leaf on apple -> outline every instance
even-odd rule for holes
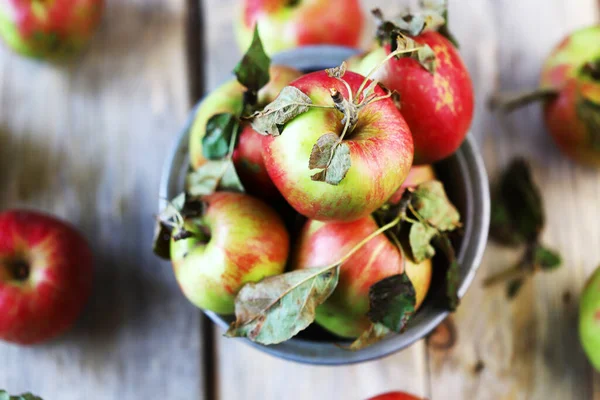
[[[347,349],[352,351],[356,351],[361,350],[370,346],[382,340],[391,333],[390,329],[382,324],[376,323],[372,323]]]
[[[193,196],[204,196],[212,194],[218,190],[244,193],[245,190],[238,176],[232,160],[226,158],[219,160],[212,160],[208,161],[196,170],[188,174],[186,178],[186,189],[189,194]]]
[[[339,66],[333,68],[325,69],[325,71],[329,77],[340,79],[344,76],[347,70],[347,65],[345,61]]]
[[[437,229],[426,224],[417,222],[411,225],[409,236],[409,240],[412,257],[415,262],[420,263],[435,256],[435,248],[430,244],[433,238],[437,236],[439,232]]]
[[[597,150],[600,150],[600,104],[591,99],[582,96],[577,105],[577,115],[585,125],[590,139],[590,143],[591,147]]]
[[[427,44],[418,43],[413,39],[401,33],[395,35],[391,41],[391,52],[398,50],[408,51],[409,50],[415,50],[398,56],[398,58],[409,57],[415,59],[425,69],[432,74],[434,74],[436,69],[436,56],[432,48]]]
[[[420,217],[420,219],[424,220],[431,226],[441,231],[452,231],[461,226],[460,219],[460,214],[448,198],[443,185],[440,181],[432,180],[418,185],[414,190],[411,203],[412,207]]]
[[[322,169],[327,167],[332,156],[334,148],[338,145],[339,141],[339,136],[332,132],[325,134],[319,138],[317,142],[313,147],[309,160],[309,169]]]
[[[370,303],[370,309],[367,315],[373,323],[380,323],[392,331],[399,333],[404,331],[409,320],[415,312],[416,304],[416,291],[410,279],[406,273],[387,277],[371,286],[369,293]]]
[[[450,240],[446,234],[440,234],[436,239],[436,245],[445,255],[448,261],[448,268],[446,272],[446,281],[445,279],[446,290],[445,290],[448,303],[448,307],[450,311],[455,311],[460,303],[458,292],[460,283],[460,267],[456,258],[455,250]]]
[[[324,168],[323,170],[311,176],[312,181],[316,181],[325,182],[332,185],[338,185],[343,180],[351,166],[351,162],[350,149],[347,143],[342,142],[342,143],[337,142],[334,146],[330,161]],[[311,158],[314,156],[311,152]]]
[[[280,93],[278,97],[271,103],[265,107],[263,111],[255,113],[252,117],[252,128],[260,134],[276,136],[280,135],[280,127],[308,110],[313,103],[310,97],[295,87],[291,86],[286,86]]]
[[[298,270],[267,278],[257,283],[246,284],[239,293],[236,299],[236,320],[227,331],[226,336],[231,337],[246,337],[255,342],[265,345],[277,344],[288,340],[307,327],[314,321],[317,307],[327,300],[338,284],[340,268],[336,265],[324,268],[312,268]]]
[[[226,156],[229,152],[232,144],[231,142],[237,135],[237,131],[239,127],[239,121],[237,117],[230,113],[221,113],[213,116],[208,120],[206,128],[206,133],[202,140],[202,149],[204,157],[210,160],[218,160]]]
[[[270,78],[269,70],[271,61],[264,49],[260,37],[257,24],[254,30],[253,40],[248,50],[234,70],[236,76],[238,81],[248,89],[245,98],[245,103],[252,104],[256,104],[258,97],[258,91],[269,82]]]
[[[436,30],[443,36],[447,39],[457,48],[459,48],[459,43],[455,36],[450,32],[448,22],[449,22],[448,13],[448,0],[421,0],[421,6],[424,10],[425,13],[433,13],[438,15],[443,19],[443,23],[431,30]]]
[[[500,177],[497,186],[492,188],[493,197],[490,233],[491,238],[504,245],[520,245],[528,243],[537,242],[540,234],[544,228],[545,220],[542,199],[538,188],[533,181],[531,172],[528,162],[521,157],[512,161]]]

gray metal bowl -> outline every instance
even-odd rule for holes
[[[461,268],[459,296],[463,297],[472,281],[481,261],[487,240],[490,215],[490,198],[487,176],[483,162],[472,137],[468,136],[462,146],[454,155],[435,165],[439,178],[444,182],[449,196],[462,214],[464,226],[464,234],[455,244],[458,248],[458,258]],[[436,300],[443,296],[441,278],[436,281],[435,270],[432,287],[423,305],[411,321],[405,333],[392,336],[366,349],[356,352],[347,351],[334,344],[344,342],[322,332],[298,336],[282,344],[271,346],[262,346],[245,339],[229,339],[242,340],[259,350],[284,359],[315,365],[342,365],[367,361],[383,357],[403,349],[423,338],[448,316],[448,311],[437,305]],[[307,72],[335,66],[356,53],[355,49],[333,46],[309,46],[281,53],[272,58],[274,63],[288,65]],[[188,139],[195,112],[192,112],[184,129],[171,150],[164,166],[160,189],[161,209],[165,206],[165,199],[171,199],[183,190],[184,177],[189,165],[188,150]],[[222,329],[226,329],[231,321],[232,317],[224,317],[211,312],[206,312],[207,316]]]

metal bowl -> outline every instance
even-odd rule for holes
[[[488,181],[484,165],[473,138],[469,135],[459,150],[451,157],[435,165],[439,179],[443,181],[449,196],[461,213],[464,225],[464,234],[456,242],[461,271],[460,278],[459,297],[463,297],[472,281],[481,261],[487,240],[490,215],[490,198]],[[363,350],[351,352],[335,345],[344,342],[316,328],[309,328],[309,333],[302,334],[282,344],[271,346],[265,346],[254,343],[246,339],[229,339],[242,340],[261,351],[282,358],[298,362],[316,365],[343,365],[377,359],[401,350],[422,339],[448,316],[449,312],[435,302],[443,296],[442,277],[436,277],[434,260],[434,277],[431,288],[424,303],[411,321],[405,333],[391,336],[382,341]],[[355,49],[333,46],[309,46],[277,54],[273,59],[274,64],[288,65],[307,72],[337,66],[344,60],[357,53]],[[189,134],[196,110],[194,110],[169,154],[164,166],[160,189],[161,209],[165,206],[165,199],[171,199],[182,191],[185,174],[189,168],[188,147]],[[207,311],[206,316],[223,329],[227,329],[232,319]]]

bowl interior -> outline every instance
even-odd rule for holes
[[[444,297],[443,286],[446,264],[444,258],[435,256],[434,261],[434,273],[431,288],[423,305],[410,322],[405,333],[391,336],[369,348],[356,352],[347,351],[335,345],[336,343],[345,344],[344,340],[337,338],[314,324],[295,338],[275,346],[262,346],[245,339],[231,339],[242,340],[263,351],[282,358],[312,364],[335,365],[361,362],[382,357],[405,348],[426,335],[446,317],[448,313],[436,300]],[[473,139],[469,136],[458,151],[451,157],[435,165],[437,176],[444,184],[449,197],[461,214],[464,226],[463,234],[455,238],[454,242],[461,270],[459,296],[463,296],[472,280],[481,260],[487,239],[489,220],[489,190],[485,169]],[[309,72],[339,65],[344,60],[357,53],[355,49],[333,46],[310,46],[278,54],[272,59],[275,64],[289,65],[305,72]],[[195,113],[194,109],[184,129],[165,163],[160,191],[161,209],[165,206],[165,201],[174,197],[183,189],[185,175],[189,169],[188,146],[189,134]],[[226,329],[233,318],[205,312],[221,328]]]

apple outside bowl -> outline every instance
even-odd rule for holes
[[[278,345],[266,346],[254,343],[247,339],[227,339],[243,341],[263,352],[288,360],[315,365],[344,365],[377,359],[404,349],[427,335],[450,314],[436,299],[444,298],[442,273],[436,274],[436,263],[444,263],[443,258],[434,260],[434,274],[431,288],[424,303],[410,322],[404,334],[393,335],[363,350],[352,352],[335,345],[346,344],[345,340],[332,336],[314,324],[296,337]],[[444,184],[449,197],[461,213],[465,233],[455,242],[460,266],[459,297],[463,297],[472,281],[481,261],[487,240],[490,216],[490,198],[488,181],[484,165],[473,138],[469,135],[456,153],[447,159],[435,165],[437,176]],[[308,72],[336,66],[349,57],[357,54],[357,50],[338,46],[308,46],[277,54],[273,58],[273,64],[287,65]],[[188,140],[195,114],[194,110],[169,154],[164,166],[160,189],[161,209],[165,207],[167,199],[172,199],[183,190],[185,173],[189,170]],[[205,312],[208,317],[221,328],[225,330],[233,320],[234,316],[223,316],[210,312]]]

